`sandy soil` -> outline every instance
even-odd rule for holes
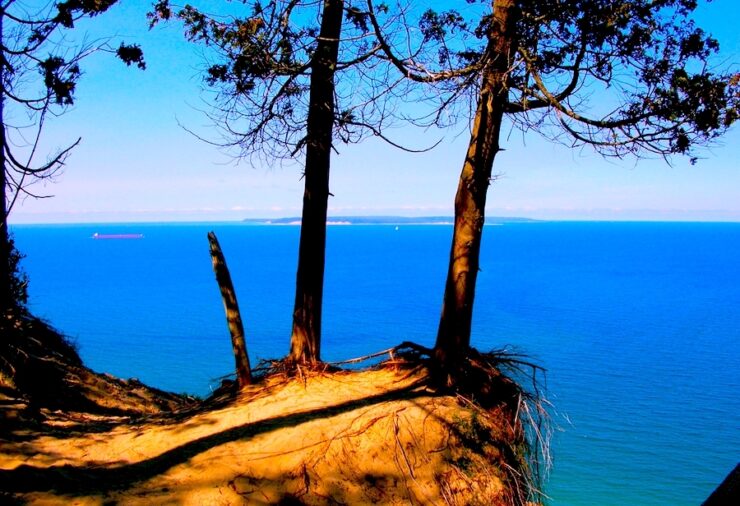
[[[20,428],[0,436],[0,500],[36,504],[415,504],[495,504],[504,502],[503,475],[497,465],[508,432],[495,417],[479,411],[455,397],[438,395],[426,388],[425,369],[399,370],[386,368],[357,372],[314,373],[300,379],[274,377],[241,393],[237,399],[208,408],[171,414],[154,414],[144,418],[57,412],[38,429]]]
[[[274,374],[237,394],[225,387],[219,397],[201,401],[153,389],[134,380],[123,380],[88,370],[65,339],[42,321],[27,317],[0,322],[0,504],[79,504],[83,505],[140,504],[484,504],[514,504],[512,492],[528,471],[520,466],[523,446],[517,413],[512,412],[512,402],[520,398],[516,386],[492,369],[469,369],[470,398],[483,399],[486,410],[459,395],[443,395],[429,388],[429,373],[419,360],[394,360],[379,368],[359,371],[302,372],[296,377]]]

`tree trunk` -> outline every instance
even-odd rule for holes
[[[320,361],[320,350],[327,213],[331,148],[334,119],[334,77],[336,68],[343,13],[343,0],[324,0],[321,27],[316,52],[313,57],[307,122],[305,180],[294,311],[289,360],[299,363],[316,363]]]
[[[0,126],[0,212],[2,212],[0,226],[0,310],[3,314],[9,309],[16,305],[11,288],[12,284],[10,264],[10,252],[11,254],[9,239],[6,188],[5,159],[4,153],[5,145],[5,127],[3,122]],[[0,99],[0,111],[2,111],[2,99]],[[2,112],[0,112],[0,124],[2,121]]]
[[[6,311],[15,305],[12,294],[11,286],[10,251],[8,221],[6,165],[7,161],[5,153],[6,148],[5,109],[5,77],[6,67],[0,61],[0,210],[1,214],[0,220],[0,308],[3,318]],[[0,12],[0,42],[4,42],[3,24],[4,12]]]
[[[214,273],[221,292],[227,320],[228,327],[230,332],[233,352],[235,358],[237,379],[238,386],[241,388],[252,383],[251,369],[247,352],[242,321],[235,292],[227,265],[218,241],[214,232],[209,232],[208,237]]]
[[[2,111],[0,113],[0,212],[2,212],[0,226],[0,304],[2,304],[0,310],[3,314],[9,309],[15,306],[16,301],[13,300],[10,264],[10,250],[6,196],[6,185],[5,162],[4,150],[5,148],[5,127],[2,121]],[[2,99],[0,99],[0,112],[2,109]]]
[[[476,280],[479,269],[479,255],[485,215],[486,194],[491,178],[494,159],[499,149],[499,139],[504,109],[507,99],[507,75],[513,47],[514,0],[494,0],[493,5],[493,15],[487,50],[488,63],[484,68],[476,113],[471,131],[469,146],[462,170],[455,200],[455,219],[453,237],[441,317],[434,351],[436,362],[448,385],[453,383],[456,370],[470,345],[472,318]]]

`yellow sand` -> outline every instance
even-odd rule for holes
[[[460,444],[471,412],[453,397],[436,395],[423,386],[424,371],[381,370],[315,374],[299,379],[274,378],[243,392],[235,403],[183,417],[152,419],[139,425],[123,423],[101,431],[88,424],[86,429],[63,427],[53,433],[31,434],[26,441],[0,439],[0,486],[5,482],[18,499],[34,504],[179,504],[190,505],[225,504],[500,504],[503,489],[498,468],[490,465],[492,455]]]

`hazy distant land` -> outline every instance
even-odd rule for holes
[[[332,216],[327,219],[327,224],[360,225],[449,225],[453,224],[454,217],[448,216],[410,217],[400,216]],[[254,218],[244,219],[243,222],[254,224],[277,225],[300,225],[301,221],[301,217],[286,217],[284,218]],[[532,222],[539,221],[533,219],[517,217],[488,217],[486,220],[487,224],[517,223]]]

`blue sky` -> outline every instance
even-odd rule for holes
[[[198,47],[184,42],[179,26],[162,26],[148,32],[145,17],[150,1],[129,0],[88,24],[91,37],[113,33],[143,46],[149,68],[144,72],[127,68],[102,55],[86,61],[74,109],[49,123],[44,140],[45,148],[53,150],[82,137],[62,174],[52,183],[33,188],[38,192],[54,195],[52,199],[26,200],[14,208],[10,223],[31,223],[236,220],[249,217],[299,216],[303,187],[300,164],[252,167],[191,136],[179,124],[207,135],[210,129],[202,110],[201,60]],[[536,134],[507,133],[494,171],[501,176],[489,189],[487,214],[551,219],[662,220],[740,220],[740,129],[736,127],[716,146],[700,153],[702,159],[696,166],[676,157],[670,167],[662,160],[605,160],[587,150],[573,150],[541,140]],[[358,145],[342,146],[332,162],[330,215],[380,214],[425,215],[451,215],[455,190],[468,136],[462,126],[431,153],[405,154],[372,139]],[[720,40],[726,62],[740,68],[740,44],[735,25],[740,16],[740,1],[716,0],[698,12],[697,22]],[[407,129],[399,133],[417,145],[432,144],[440,135]]]

